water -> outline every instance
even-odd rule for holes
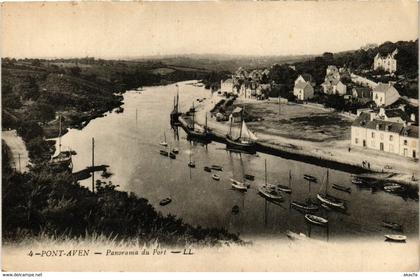
[[[309,191],[308,182],[303,179],[303,174],[310,174],[317,177],[320,183],[325,178],[326,168],[259,153],[255,155],[232,153],[225,150],[225,145],[213,142],[206,147],[201,144],[187,142],[185,133],[179,128],[179,140],[176,140],[174,133],[169,124],[169,116],[176,91],[176,85],[146,87],[142,93],[128,92],[124,95],[124,113],[110,113],[89,123],[83,130],[71,130],[62,138],[62,144],[70,147],[78,153],[73,157],[74,171],[82,170],[91,164],[91,138],[95,136],[95,164],[110,164],[109,171],[115,174],[109,180],[116,184],[120,185],[119,189],[136,193],[139,196],[147,198],[158,210],[165,214],[172,214],[195,226],[212,227],[223,227],[231,232],[239,233],[244,237],[283,237],[286,230],[305,233],[311,232],[311,236],[323,239],[327,238],[327,228],[310,226],[305,222],[304,214],[289,208],[290,200],[304,201],[308,197],[315,199],[318,191],[325,189],[319,184],[312,184]],[[418,233],[418,202],[380,191],[373,193],[369,190],[361,190],[351,183],[352,174],[329,169],[330,184],[334,183],[352,187],[351,194],[329,188],[330,193],[345,200],[348,208],[346,214],[321,209],[317,214],[329,219],[328,235],[330,240],[353,237],[376,237],[382,240],[384,233],[394,233],[380,226],[383,219],[403,224],[405,234],[413,236]],[[288,184],[289,169],[292,174],[292,185],[293,193],[285,196],[285,201],[279,205],[268,202],[257,194],[257,186],[264,184],[264,159],[267,159],[268,182]],[[211,97],[210,91],[192,85],[182,81],[179,85],[181,110],[185,111],[196,98]],[[241,193],[231,189],[229,178],[241,180],[244,173],[255,175],[255,179],[247,193]],[[179,148],[180,152],[174,160],[161,156],[159,142],[163,140],[164,132],[170,146]],[[224,170],[216,173],[222,177],[220,181],[213,180],[210,173],[204,171],[202,167],[217,164],[223,166]],[[172,203],[163,207],[159,206],[159,201],[168,196],[172,197]],[[192,169],[187,166],[190,150],[197,167]],[[83,186],[91,186],[91,179],[80,181]],[[233,214],[231,208],[235,205],[239,206],[239,214]],[[101,179],[100,173],[96,173],[94,178]]]

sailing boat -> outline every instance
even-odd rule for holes
[[[239,135],[235,137],[232,133],[233,116],[231,119],[229,132],[226,136],[226,140],[228,148],[236,149],[254,153],[257,151],[255,150],[257,137],[249,130],[243,118],[243,111],[242,109],[241,116],[241,125],[239,131]]]
[[[259,194],[265,198],[275,201],[282,201],[283,199],[281,192],[277,190],[275,186],[267,183],[267,163],[265,159],[265,184],[258,189]]]
[[[55,156],[51,158],[50,165],[54,167],[56,169],[61,171],[62,170],[67,170],[72,168],[72,151],[62,151],[61,147],[62,125],[62,117],[60,114],[59,119],[59,134],[58,139],[59,145],[58,154]]]
[[[289,170],[289,184],[288,186],[279,184],[278,183],[277,188],[281,191],[287,193],[292,193],[291,184],[291,178],[292,178],[291,174],[291,170]]]
[[[191,168],[195,168],[195,163],[196,162],[192,161],[191,156],[192,155],[191,144],[190,144],[189,159],[188,167],[189,166]]]
[[[207,115],[206,113],[205,126],[204,128],[199,125],[195,123],[195,112],[194,103],[193,101],[193,106],[191,110],[192,116],[192,122],[191,126],[188,126],[188,131],[187,129],[188,135],[188,137],[191,139],[207,140],[209,139],[209,135],[207,125]]]
[[[344,202],[332,196],[327,193],[329,182],[329,172],[327,168],[326,182],[325,185],[325,193],[319,193],[317,194],[317,198],[323,203],[329,206],[339,208],[345,209]]]
[[[170,114],[170,121],[172,126],[176,126],[179,125],[179,114],[180,116],[179,109],[179,88],[178,84],[176,84],[177,90],[177,94],[175,98],[174,96],[174,107],[171,113]]]
[[[164,141],[162,141],[161,140],[160,145],[163,146],[167,147],[168,145],[168,143],[166,141],[166,134],[164,131]]]

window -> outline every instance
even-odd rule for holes
[[[373,131],[371,134],[371,138],[375,138],[375,133]]]
[[[358,144],[358,138],[355,139],[355,144]]]
[[[406,147],[407,143],[407,140],[404,140],[404,144]]]
[[[393,135],[390,135],[389,137],[389,141],[393,141]]]

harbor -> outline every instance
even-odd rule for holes
[[[227,151],[222,135],[211,135],[211,141],[188,140],[188,128],[191,124],[192,116],[182,118],[180,127],[171,128],[169,113],[173,110],[174,98],[179,90],[179,111],[188,111],[197,98],[216,101],[211,92],[202,87],[190,85],[191,82],[181,82],[175,85],[144,87],[141,94],[129,91],[124,94],[123,113],[108,113],[103,117],[93,120],[82,130],[71,129],[62,137],[62,144],[70,145],[77,153],[73,158],[73,172],[80,171],[91,165],[90,139],[95,136],[95,163],[109,165],[108,170],[114,174],[108,178],[103,178],[99,172],[95,174],[95,179],[119,185],[118,189],[131,192],[146,199],[162,213],[174,215],[195,226],[226,228],[229,232],[238,233],[244,238],[271,237],[285,237],[288,230],[298,233],[303,233],[317,239],[326,240],[333,241],[351,237],[371,237],[384,241],[384,234],[393,233],[382,225],[383,220],[403,225],[405,234],[410,238],[418,232],[417,200],[386,192],[375,187],[357,185],[352,183],[355,174],[367,172],[356,168],[341,167],[326,163],[308,162],[305,157],[281,151],[273,154],[272,149],[265,151],[263,145],[259,145],[255,154],[249,154],[239,151]],[[304,203],[308,198],[316,201],[317,194],[325,190],[327,169],[329,173],[329,194],[346,202],[346,213],[321,207],[314,214],[328,220],[328,229],[308,224],[304,213],[293,208],[291,203]],[[290,185],[292,193],[282,193],[283,202],[271,201],[258,194],[258,189],[265,184],[265,175],[269,176],[268,183]],[[231,179],[250,184],[245,193],[233,188]],[[175,160],[161,155],[159,151],[172,151],[178,149]],[[351,193],[331,188],[333,184],[351,188]],[[317,179],[318,183],[306,181],[304,174],[310,174]],[[82,186],[90,187],[90,180],[80,180]],[[214,170],[211,166],[220,166],[222,170]],[[188,166],[193,160],[195,167]],[[200,110],[200,105],[196,103],[196,108]],[[161,145],[164,140],[168,146]],[[265,174],[265,161],[267,165]]]

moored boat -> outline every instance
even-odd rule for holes
[[[328,224],[328,220],[319,216],[318,216],[311,214],[306,214],[305,217],[306,220],[310,223],[321,226],[324,226]]]
[[[218,165],[212,165],[211,168],[212,170],[223,171],[223,167]]]
[[[317,199],[321,201],[321,203],[337,208],[344,208],[344,202],[328,194],[329,178],[329,173],[328,169],[327,169],[325,186],[325,192],[323,193],[318,193],[317,195]]]
[[[240,210],[239,207],[240,206],[235,205],[234,207],[233,205],[231,212],[232,210],[232,214],[238,214]]]
[[[244,174],[244,178],[251,181],[254,181],[255,177],[254,175]]]
[[[317,178],[313,176],[308,174],[304,174],[304,179],[305,179],[311,182],[315,182],[315,183],[317,182]]]
[[[216,174],[213,174],[212,177],[214,180],[219,181],[220,180],[220,176]]]
[[[292,201],[290,205],[291,205],[291,207],[299,210],[306,211],[310,211],[314,212],[318,210],[319,208],[319,206],[314,204],[315,203],[305,203],[296,201]]]
[[[392,193],[399,192],[403,191],[403,186],[399,184],[393,183],[388,183],[386,184],[385,184],[383,188],[384,188],[384,191]]]
[[[73,151],[69,150],[70,151],[62,151],[61,149],[62,123],[61,124],[62,120],[61,114],[59,118],[59,122],[58,147],[58,154],[50,159],[49,164],[55,171],[65,171],[69,170],[71,171],[73,167],[72,159],[72,155]]]
[[[244,120],[243,119],[243,110],[242,108],[241,115],[241,125],[239,130],[239,134],[234,136],[232,132],[233,117],[232,119],[231,117],[229,133],[226,136],[226,143],[228,150],[229,148],[244,151],[250,153],[255,153],[256,151],[256,142],[257,138],[248,128]]]
[[[171,197],[168,197],[163,199],[158,203],[162,206],[168,205],[172,200]]]
[[[179,153],[179,149],[177,148],[173,148],[172,151],[174,154],[178,154]]]
[[[247,187],[242,183],[240,183],[232,182],[231,184],[232,188],[242,192],[246,192],[247,191]]]
[[[350,187],[340,186],[342,185],[333,184],[332,187],[333,188],[337,190],[343,191],[344,192],[351,193],[351,189]]]
[[[406,242],[407,237],[404,235],[387,234],[385,235],[384,235],[386,239],[386,241],[401,242]]]
[[[204,169],[204,171],[209,172],[211,172],[211,168],[207,166],[205,166]]]
[[[194,161],[190,161],[188,164],[189,167],[191,168],[195,168],[195,166],[196,166]]]
[[[402,231],[403,228],[401,224],[396,223],[387,221],[382,221],[382,226],[384,227],[398,231]]]
[[[268,184],[267,179],[268,179],[267,174],[267,162],[265,159],[265,184],[259,187],[258,189],[258,193],[263,197],[270,200],[277,201],[282,201],[283,199],[283,197],[280,191],[274,185]]]

